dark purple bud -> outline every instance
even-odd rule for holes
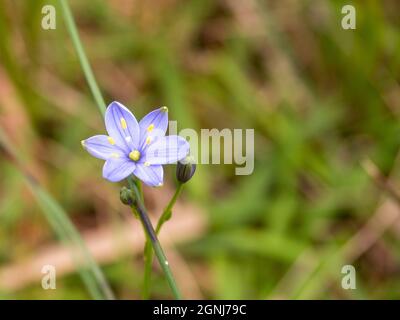
[[[191,179],[194,174],[196,170],[196,165],[193,157],[192,156],[188,156],[182,160],[178,162],[176,172],[176,176],[178,181],[182,183],[185,183]]]

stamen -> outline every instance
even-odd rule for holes
[[[165,106],[164,106],[159,109],[163,112],[168,112],[168,108]]]
[[[120,120],[122,128],[125,129],[127,129],[127,124],[125,119],[123,118],[120,119]]]
[[[151,132],[154,128],[154,124],[150,124],[147,129],[148,132]]]
[[[86,147],[85,142],[85,140],[83,140],[82,139],[81,144],[84,149]]]
[[[149,165],[150,167],[150,163],[146,161],[144,164],[144,166],[148,167]]]
[[[152,140],[150,136],[149,135],[146,139],[146,142],[145,142],[147,145],[151,143],[151,139]]]
[[[134,161],[138,161],[139,160],[141,155],[139,151],[137,150],[135,150],[129,153],[129,158]]]
[[[109,137],[107,138],[109,143],[112,145],[116,144],[115,143],[115,140],[111,137]]]

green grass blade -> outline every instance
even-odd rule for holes
[[[21,161],[18,157],[18,154],[12,145],[8,143],[9,140],[0,127],[0,150],[4,152],[9,160],[14,164],[21,173],[31,190],[41,208],[43,213],[58,237],[62,242],[68,245],[72,245],[72,251],[74,260],[79,268],[78,270],[83,281],[92,297],[96,299],[114,299],[114,296],[101,270],[92,257],[81,237],[61,205],[44,189],[40,185],[24,168]]]
[[[103,116],[106,109],[106,105],[100,90],[98,86],[93,73],[86,55],[77,30],[69,5],[67,0],[60,0],[60,3],[66,24],[68,30],[79,58],[80,63],[93,96],[100,111]]]

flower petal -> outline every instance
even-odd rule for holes
[[[139,123],[140,131],[140,143],[141,149],[145,148],[148,144],[155,142],[156,138],[161,136],[165,136],[166,131],[168,127],[168,111],[167,107],[162,107],[151,112],[144,117],[142,119]]]
[[[124,151],[120,147],[116,146],[114,140],[109,137],[105,135],[97,135],[82,141],[83,147],[93,156],[100,159],[106,160],[112,157],[121,157],[124,155]]]
[[[137,163],[136,167],[133,173],[136,177],[143,181],[146,185],[154,187],[157,186],[161,186],[163,183],[163,167],[160,165],[153,165],[147,166],[141,163]]]
[[[131,174],[132,174],[136,167],[135,163],[126,157],[122,157],[120,158],[111,158],[106,161],[103,168],[103,177],[108,180],[112,182],[117,182],[122,180],[126,178]]]
[[[140,131],[138,123],[136,119],[132,113],[124,106],[118,102],[112,102],[108,107],[105,114],[105,124],[108,134],[115,140],[116,144],[122,148],[128,153],[138,148],[139,146],[140,135]]]
[[[165,164],[177,162],[187,156],[190,147],[188,142],[183,138],[179,136],[175,135],[170,135],[172,136],[161,137],[153,144],[148,147],[142,161],[151,164]]]

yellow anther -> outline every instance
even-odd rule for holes
[[[125,129],[127,129],[127,124],[125,119],[123,118],[120,119],[120,120],[122,128]]]
[[[164,106],[159,109],[163,112],[168,112],[168,108],[165,106]]]
[[[119,158],[120,156],[120,155],[116,153],[112,153],[111,156],[113,158]]]
[[[146,166],[150,166],[150,163],[146,161],[144,164]]]
[[[154,128],[154,124],[150,124],[147,129],[148,132],[151,132]]]
[[[113,145],[115,144],[115,140],[111,137],[108,137],[107,139],[110,144]]]
[[[137,150],[135,150],[129,153],[129,158],[134,161],[138,161],[140,158],[140,152]]]
[[[145,142],[147,145],[151,143],[151,139],[152,140],[150,136],[149,135],[146,139],[146,142]]]
[[[85,142],[85,140],[83,140],[82,139],[81,144],[84,149],[86,147]]]

